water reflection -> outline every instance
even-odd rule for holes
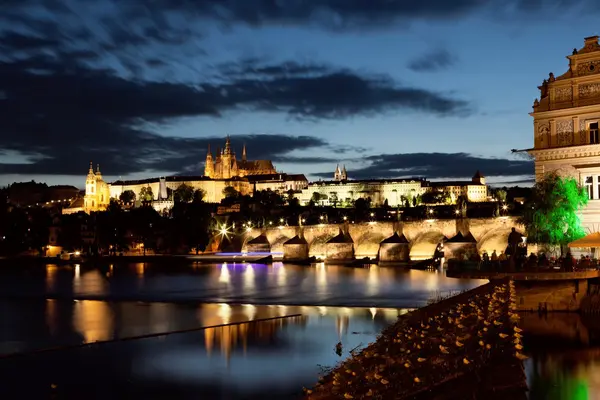
[[[113,314],[110,306],[108,303],[97,301],[77,301],[73,311],[73,326],[75,330],[83,336],[85,342],[89,343],[99,341],[109,340],[113,338]]]
[[[528,397],[533,400],[563,400],[596,399],[600,398],[600,328],[595,318],[590,319],[574,314],[553,314],[542,316],[535,314],[526,314],[522,320],[522,324],[525,329],[525,346],[531,358],[525,361],[525,367],[530,392]]]
[[[181,305],[170,303],[110,303],[98,301],[52,301],[43,302],[44,308],[31,303],[26,309],[28,313],[9,320],[5,313],[0,314],[0,327],[9,328],[15,333],[0,336],[0,349],[30,350],[149,333],[160,329],[179,330],[204,325],[213,327],[195,332],[132,341],[116,342],[96,347],[57,352],[49,352],[8,360],[0,359],[0,373],[4,377],[0,389],[0,399],[15,384],[24,398],[48,398],[48,394],[33,392],[48,390],[53,383],[63,390],[61,398],[84,398],[91,392],[101,398],[116,398],[119,394],[112,391],[126,389],[149,398],[251,398],[288,399],[300,393],[301,387],[313,384],[321,371],[319,365],[332,366],[349,355],[349,350],[369,344],[385,326],[396,320],[399,310],[386,309],[286,306],[231,305],[227,304]],[[245,321],[250,318],[261,319],[292,314],[303,314],[296,317],[256,322],[243,322],[236,325],[216,326],[223,323]],[[337,342],[342,342],[343,352],[340,357],[334,352]],[[45,317],[48,330],[40,329],[36,322]],[[25,343],[14,347],[12,342],[16,337]],[[22,332],[35,332],[37,336],[23,336]],[[15,307],[7,304],[0,303],[0,307]]]
[[[0,296],[21,297],[67,297],[74,296],[79,299],[157,301],[183,301],[273,304],[304,304],[308,305],[380,307],[413,307],[426,304],[433,291],[444,291],[468,289],[486,282],[446,278],[444,274],[425,271],[411,271],[390,267],[351,268],[344,266],[317,264],[310,266],[302,266],[278,263],[272,265],[256,264],[172,264],[148,263],[94,265],[86,264],[67,266],[48,266],[43,274],[24,268],[8,268],[0,271]]]

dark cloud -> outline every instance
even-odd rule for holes
[[[296,119],[340,119],[400,112],[421,112],[440,117],[470,115],[470,103],[454,96],[400,84],[387,76],[354,71],[322,64],[293,62],[273,63],[255,59],[220,65],[213,76],[190,82],[167,80],[169,66],[180,62],[189,64],[188,51],[198,52],[196,40],[203,37],[201,18],[214,18],[258,24],[277,21],[300,22],[325,8],[353,19],[362,18],[376,20],[393,2],[317,1],[314,8],[311,2],[286,2],[284,7],[273,1],[220,1],[218,14],[212,1],[167,1],[137,2],[33,0],[26,1],[4,0],[0,20],[0,150],[22,155],[26,162],[3,161],[0,165],[0,174],[79,174],[91,159],[102,164],[106,174],[121,175],[145,171],[199,171],[208,142],[217,145],[213,134],[198,133],[199,138],[165,137],[160,134],[160,126],[187,117],[220,118],[238,110],[280,113]],[[238,137],[247,143],[251,157],[302,163],[330,162],[325,157],[290,157],[293,152],[319,147],[342,154],[356,152],[351,146],[340,146],[314,137],[277,134]],[[145,73],[153,68],[160,71],[160,79],[146,79]],[[420,12],[395,4],[411,15]]]
[[[95,53],[90,50],[65,50],[59,48],[53,53],[32,51],[25,57],[9,57],[0,61],[0,147],[36,159],[28,164],[0,164],[0,173],[53,174],[79,173],[89,158],[102,162],[109,174],[125,174],[147,170],[170,171],[194,169],[209,140],[165,137],[146,127],[185,117],[202,117],[217,118],[236,110],[256,110],[284,113],[293,118],[323,119],[347,118],[359,115],[372,115],[401,110],[421,111],[440,116],[466,114],[470,110],[464,101],[421,89],[401,86],[384,76],[363,74],[327,66],[295,63],[273,64],[246,61],[221,67],[224,72],[214,79],[193,84],[125,79],[110,69],[91,66]],[[257,146],[256,157],[272,158],[316,146],[329,146],[325,141],[310,137],[262,136],[246,138]],[[348,147],[341,146],[339,152],[349,151]]]
[[[463,153],[406,153],[404,154],[385,154],[369,156],[364,159],[370,164],[363,168],[348,171],[348,176],[354,179],[379,178],[418,177],[433,179],[442,177],[447,178],[461,178],[473,176],[477,170],[488,176],[528,176],[533,175],[533,162],[529,161],[500,158],[485,158]],[[322,177],[330,177],[330,171],[314,175]]]
[[[456,57],[454,56],[448,51],[444,49],[437,49],[416,58],[408,63],[408,68],[417,72],[432,72],[445,69],[453,65],[456,61]]]
[[[287,1],[267,0],[199,0],[191,1],[155,0],[136,7],[132,15],[140,15],[155,14],[162,11],[182,13],[189,16],[214,19],[227,23],[243,23],[251,26],[274,25],[292,25],[301,26],[314,25],[334,30],[365,29],[382,29],[394,23],[403,22],[419,19],[450,19],[464,17],[482,10],[491,10],[495,15],[502,14],[528,13],[566,9],[582,4],[594,4],[589,0],[471,0],[456,0],[452,1],[440,0],[413,1],[405,0],[315,0],[305,1],[291,0]]]

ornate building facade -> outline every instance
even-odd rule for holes
[[[584,38],[584,46],[580,49],[574,49],[571,55],[566,57],[569,61],[568,71],[556,77],[551,72],[538,88],[540,92],[540,98],[534,101],[532,114],[534,129],[534,147],[527,151],[534,157],[536,180],[540,180],[546,173],[555,171],[564,176],[574,177],[587,188],[590,201],[582,213],[582,223],[587,229],[592,229],[600,223],[600,168],[600,140],[599,133],[600,111],[600,45],[596,36]]]
[[[211,151],[209,146],[207,153],[205,164],[205,171],[204,175],[213,179],[229,179],[235,177],[243,177],[251,175],[273,175],[278,173],[270,160],[247,160],[246,145],[243,146],[241,161],[237,159],[235,153],[231,148],[231,143],[228,135],[224,149],[217,149],[216,157],[213,159]]]
[[[93,165],[90,161],[90,165],[86,181],[86,186],[85,195],[83,201],[83,210],[88,213],[92,211],[102,211],[106,209],[110,201],[110,187],[103,179],[101,174],[99,164],[95,173],[93,170]]]

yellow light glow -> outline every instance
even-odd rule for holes
[[[251,232],[252,228],[251,227],[247,227],[246,230],[247,232]]]

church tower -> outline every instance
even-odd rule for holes
[[[86,186],[84,200],[84,211],[88,213],[93,210],[97,207],[96,192],[96,176],[93,169],[93,164],[91,161],[86,179]]]
[[[335,166],[337,167],[336,168],[334,174],[334,180],[337,181],[341,181],[342,179],[342,173],[340,169],[339,164]]]
[[[208,148],[206,158],[204,175],[210,178],[214,178],[215,174],[215,166],[213,161],[212,154],[210,148],[210,144],[208,144]]]
[[[232,174],[232,155],[230,138],[228,134],[226,141],[225,148],[221,158],[222,174],[221,179],[227,179],[231,178]]]
[[[349,179],[347,177],[347,171],[345,165],[344,165],[341,172],[341,180],[345,181],[345,180]]]
[[[242,153],[242,160],[243,162],[247,161],[246,145],[244,143]]]

